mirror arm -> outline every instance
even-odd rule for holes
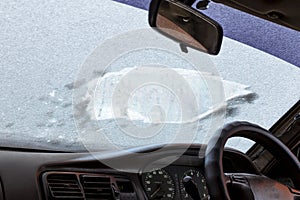
[[[196,8],[200,10],[205,10],[207,9],[210,2],[210,0],[201,0],[196,4]],[[197,0],[179,0],[177,1],[181,2],[186,5],[191,7]]]
[[[210,2],[210,0],[201,0],[196,4],[196,8],[200,10],[204,10],[208,9],[208,6]]]
[[[184,53],[188,53],[188,50],[186,45],[182,43],[180,43],[180,47],[182,52]]]

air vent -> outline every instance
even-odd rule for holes
[[[111,178],[108,176],[99,176],[85,175],[81,175],[80,179],[81,179],[82,186],[85,194],[86,199],[89,200],[99,199],[104,200],[109,200],[114,199],[111,185]]]
[[[49,199],[54,200],[63,200],[67,199],[82,200],[84,199],[83,193],[80,186],[76,175],[74,174],[65,174],[61,173],[63,174],[49,174],[47,177],[47,183],[49,191],[49,195],[50,195]]]
[[[44,188],[45,196],[47,200],[103,200],[124,199],[122,200],[131,199],[137,199],[136,193],[132,184],[130,180],[124,176],[113,174],[97,174],[91,173],[69,172],[56,172],[47,172],[42,175],[42,179]]]

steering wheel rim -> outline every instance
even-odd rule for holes
[[[261,145],[273,154],[277,158],[281,158],[287,168],[290,172],[295,174],[299,174],[299,176],[295,176],[291,177],[295,185],[299,189],[300,187],[300,164],[294,154],[278,139],[274,136],[268,131],[257,125],[252,124],[247,122],[235,122],[230,124],[229,124],[215,134],[208,143],[206,153],[204,166],[205,166],[206,181],[207,183],[211,199],[216,200],[230,200],[229,193],[226,184],[226,180],[223,169],[222,161],[224,148],[226,143],[229,138],[234,137],[242,137],[253,140]]]

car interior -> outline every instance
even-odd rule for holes
[[[242,199],[271,200],[279,199],[286,200],[300,200],[300,101],[298,101],[268,130],[261,126],[245,121],[237,121],[226,124],[218,129],[208,142],[203,144],[197,143],[156,144],[134,147],[121,152],[105,150],[101,151],[84,151],[80,152],[16,147],[0,147],[0,200],[32,200],[36,199],[53,200],[97,200],[129,200],[158,199],[167,200],[176,199],[200,200],[204,199],[221,200],[238,200]],[[209,0],[152,0],[150,5],[149,16],[149,26],[165,37],[176,42],[183,53],[189,53],[191,49],[214,56],[218,54],[222,48],[223,28],[214,20],[199,11],[209,8]],[[216,3],[221,4],[289,28],[300,31],[300,1],[291,0],[285,1],[212,0]],[[254,145],[245,152],[226,146],[227,141],[234,137],[241,137],[254,141]],[[179,15],[184,15],[183,21],[176,21]]]

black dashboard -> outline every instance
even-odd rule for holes
[[[21,199],[44,199],[48,200],[79,199],[119,199],[123,200],[146,199],[161,199],[165,200],[174,199],[191,199],[186,193],[183,183],[184,177],[190,177],[197,186],[202,199],[209,199],[203,166],[205,149],[200,146],[194,146],[187,149],[183,154],[179,156],[170,164],[164,165],[163,161],[157,158],[173,157],[183,147],[175,145],[150,156],[153,162],[159,160],[158,165],[151,165],[148,159],[137,168],[138,172],[131,172],[126,164],[130,163],[129,158],[133,158],[128,154],[111,154],[107,152],[100,152],[96,156],[89,153],[52,153],[8,151],[0,151],[1,165],[0,164],[1,187],[2,199],[10,200]],[[234,150],[227,149],[224,154],[224,158],[223,163],[225,172],[236,172],[259,173],[253,165],[251,161],[243,154]],[[114,169],[105,164],[105,160],[115,160],[120,163],[124,163],[124,170],[120,169]],[[155,152],[157,147],[140,148],[140,152]],[[100,156],[104,162],[99,161]]]
[[[165,200],[172,199],[191,199],[185,191],[182,180],[186,176],[191,176],[197,185],[202,198],[205,199],[209,197],[203,172],[196,167],[189,167],[172,165],[165,168],[139,174],[132,174],[120,173],[113,171],[104,171],[96,173],[85,171],[79,172],[81,171],[54,171],[43,173],[41,180],[46,199],[117,199],[122,199],[126,200],[137,199],[161,199]]]

